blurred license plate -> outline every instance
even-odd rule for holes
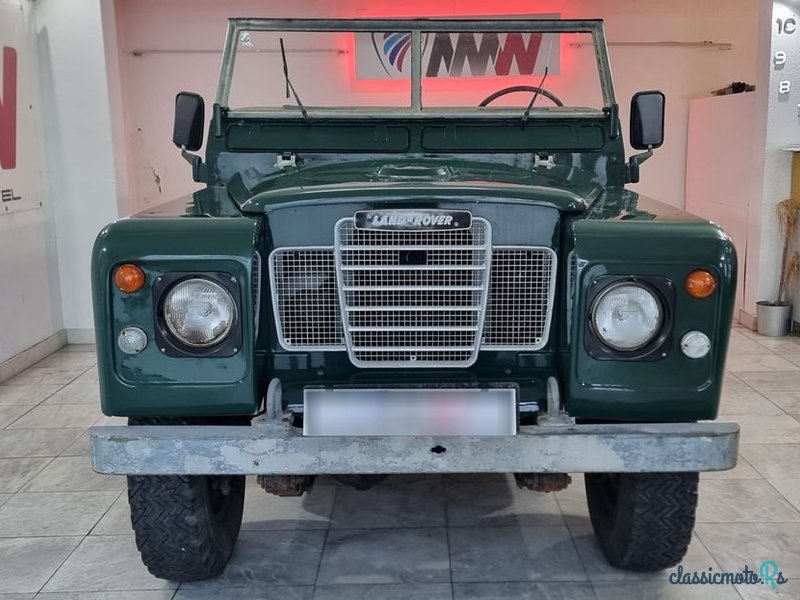
[[[515,435],[517,428],[516,390],[512,388],[474,389],[335,389],[305,389],[304,394],[304,408],[303,433],[307,436],[417,436],[421,435],[482,436]]]

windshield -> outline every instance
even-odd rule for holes
[[[613,92],[601,23],[597,21],[570,21],[547,19],[523,21],[333,21],[233,19],[229,30],[217,103],[234,111],[259,111],[311,118],[315,115],[351,110],[371,113],[382,112],[469,111],[476,114],[514,111],[519,116],[568,111],[596,111],[613,104]]]

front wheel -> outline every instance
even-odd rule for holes
[[[698,472],[683,473],[644,473],[584,474],[591,523],[606,557],[614,567],[635,571],[656,571],[674,566],[685,556],[692,537],[698,496]]]
[[[138,548],[144,564],[153,576],[173,581],[191,581],[212,578],[222,573],[232,553],[242,521],[245,486],[245,476],[128,476],[128,493],[132,523]]]

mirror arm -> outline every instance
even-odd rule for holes
[[[196,182],[207,183],[206,173],[206,169],[201,157],[187,151],[185,146],[181,146],[181,155],[192,167],[192,172],[193,180]]]
[[[640,180],[640,165],[652,156],[653,156],[652,146],[648,146],[648,150],[646,152],[640,153],[630,157],[628,167],[628,172],[627,183],[638,183]]]

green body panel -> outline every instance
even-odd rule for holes
[[[686,421],[716,417],[735,292],[736,254],[730,239],[717,226],[624,188],[630,178],[615,104],[595,113],[533,111],[526,125],[518,117],[437,113],[353,115],[343,114],[305,120],[298,115],[246,116],[215,105],[206,143],[205,163],[193,158],[194,177],[207,185],[201,191],[109,225],[98,237],[93,254],[93,294],[102,403],[105,414],[162,416],[251,415],[260,409],[269,380],[281,379],[284,405],[301,403],[304,386],[366,385],[384,387],[407,382],[457,386],[512,382],[520,389],[520,401],[544,403],[547,377],[558,378],[568,413],[578,419],[624,421]],[[345,351],[287,352],[278,339],[268,273],[269,254],[278,247],[333,246],[335,223],[359,210],[388,207],[464,209],[491,222],[494,245],[543,245],[555,251],[558,263],[554,305],[547,345],[537,352],[483,351],[474,365],[463,369],[358,369]],[[243,345],[228,358],[168,357],[154,343],[158,302],[151,290],[156,277],[167,272],[225,272],[235,278],[240,290]],[[655,360],[598,360],[586,350],[587,297],[597,277],[662,277],[670,282],[675,300],[670,342]],[[136,262],[147,274],[146,288],[132,295],[121,294],[111,282],[115,265]],[[698,301],[682,290],[686,274],[697,268],[707,268],[717,274],[719,286],[711,297]],[[679,349],[680,338],[689,330],[701,330],[710,336],[713,350],[704,359],[690,360]],[[117,349],[117,335],[128,325],[143,327],[150,341],[143,353],[129,357]]]
[[[256,359],[252,278],[252,258],[261,240],[259,218],[240,218],[234,219],[148,215],[152,218],[123,219],[108,226],[99,235],[94,246],[92,272],[100,389],[104,413],[111,415],[199,415],[252,414],[256,409],[259,363]],[[238,282],[241,292],[241,324],[243,328],[243,346],[236,355],[226,358],[181,358],[165,356],[154,343],[156,326],[152,286],[158,274],[172,272],[191,273],[212,271],[230,273]],[[113,270],[118,264],[132,262],[142,267],[147,277],[144,289],[132,294],[122,294],[112,285]],[[149,342],[144,351],[136,355],[127,355],[117,349],[116,340],[121,330],[130,325],[138,326],[146,332]]]

